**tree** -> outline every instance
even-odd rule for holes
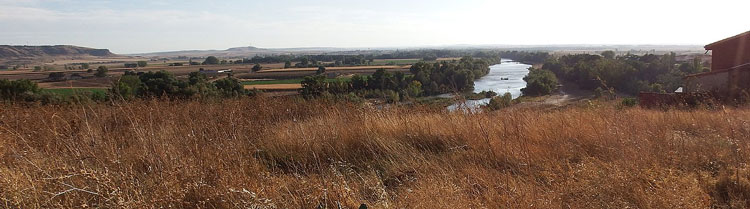
[[[498,110],[503,108],[508,107],[512,104],[512,96],[510,93],[506,93],[502,96],[497,96],[492,98],[486,107],[491,110]]]
[[[65,79],[65,73],[61,72],[54,72],[49,74],[48,79],[52,81],[60,81]]]
[[[321,75],[316,75],[312,76],[309,76],[305,77],[303,81],[301,82],[302,88],[301,92],[303,96],[308,97],[308,98],[321,95],[321,94],[327,90],[325,80],[325,76]]]
[[[607,59],[614,59],[616,55],[614,51],[607,50],[609,51],[605,51],[601,53],[602,56]]]
[[[557,87],[558,81],[554,73],[548,70],[534,69],[527,75],[522,79],[527,82],[527,86],[521,90],[524,95],[532,96],[536,96],[547,95],[553,92]]]
[[[353,89],[358,90],[366,89],[367,87],[367,76],[362,76],[358,74],[353,75],[351,81],[352,87]]]
[[[407,90],[408,96],[413,97],[417,97],[421,95],[423,91],[422,88],[422,84],[418,81],[414,80],[408,85]]]
[[[95,76],[98,77],[106,77],[108,72],[108,68],[105,66],[99,66],[96,71]]]
[[[139,77],[134,75],[125,75],[120,77],[116,83],[110,88],[109,92],[123,99],[130,99],[141,95],[142,83]]]
[[[81,66],[82,69],[89,69],[90,67],[89,63],[82,63]]]
[[[219,59],[214,56],[211,56],[207,57],[203,63],[205,65],[215,65],[220,63]]]
[[[26,99],[30,98],[36,94],[40,93],[41,90],[35,82],[25,79],[18,80],[12,81],[4,79],[0,79],[0,99],[7,100],[13,100]]]
[[[393,76],[394,75],[389,72],[388,72],[383,69],[378,69],[368,80],[368,87],[372,88],[373,89],[382,89],[380,90],[392,89],[397,86],[394,81]]]
[[[257,72],[261,70],[262,68],[263,67],[259,64],[255,64],[252,69],[253,72]]]
[[[327,69],[323,66],[319,66],[317,72],[316,70],[316,74],[325,74],[326,70]]]
[[[187,87],[187,83],[177,80],[174,75],[166,71],[160,71],[156,72],[150,72],[144,73],[139,76],[140,81],[143,83],[142,87],[141,96],[153,96],[160,97],[163,95],[170,95],[183,96],[180,95],[182,88]]]
[[[284,68],[291,68],[292,66],[290,61],[286,61],[284,65]]]
[[[221,79],[214,82],[214,84],[219,91],[222,96],[227,97],[236,97],[241,96],[246,94],[244,87],[239,80],[236,79],[231,77],[226,77],[228,78]]]
[[[137,64],[138,67],[146,67],[148,63],[146,62],[148,61],[138,61]]]

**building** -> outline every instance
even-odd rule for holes
[[[722,97],[728,99],[734,99],[750,91],[750,31],[728,38],[713,43],[705,46],[706,50],[712,51],[711,71],[709,72],[691,75],[685,77],[685,92],[692,93],[709,92],[718,97]]]

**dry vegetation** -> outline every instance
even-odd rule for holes
[[[576,107],[554,110],[510,110],[475,114],[451,113],[425,107],[395,107],[379,109],[350,104],[259,98],[218,102],[185,102],[147,101],[108,105],[26,107],[19,105],[1,105],[0,115],[0,207],[63,207],[154,208],[165,207],[230,208],[356,208],[363,202],[375,208],[670,208],[747,207],[750,200],[750,171],[747,164],[750,132],[750,109],[678,111],[660,111],[635,108],[622,110],[609,107]]]

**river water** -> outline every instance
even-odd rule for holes
[[[510,60],[502,60],[500,64],[490,66],[490,70],[489,74],[475,81],[474,92],[477,93],[484,91],[493,91],[501,95],[506,93],[510,93],[514,99],[520,97],[522,88],[526,87],[526,82],[522,79],[529,73],[528,69],[532,66]],[[474,109],[484,105],[488,104],[490,99],[482,99],[480,100],[468,100],[464,103],[454,104],[447,108],[451,110],[454,110],[462,106],[467,108]]]

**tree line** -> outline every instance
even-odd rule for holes
[[[420,59],[424,61],[435,61],[439,58],[450,58],[470,56],[476,58],[493,58],[500,57],[526,63],[542,63],[552,56],[546,52],[513,51],[493,50],[411,50],[409,51],[400,51],[384,53],[376,51],[370,54],[344,55],[327,54],[315,55],[267,55],[263,56],[257,55],[251,58],[245,58],[236,60],[231,62],[233,64],[248,64],[289,63],[286,67],[313,67],[324,66],[328,67],[339,66],[346,66],[369,65],[376,59]],[[214,64],[220,64],[220,60],[210,57],[203,63]],[[322,62],[329,63],[323,66]],[[297,63],[292,66],[291,63]]]
[[[410,71],[411,75],[407,75],[401,72],[389,72],[383,69],[379,69],[373,75],[354,75],[351,80],[347,81],[342,80],[330,81],[326,81],[324,75],[307,76],[303,81],[301,93],[307,97],[313,97],[325,94],[340,94],[355,93],[367,97],[375,93],[388,94],[395,98],[424,96],[455,92],[464,92],[474,90],[474,80],[475,80],[489,73],[489,66],[500,62],[499,57],[491,58],[476,59],[468,56],[456,61],[447,62],[447,61],[432,63],[420,62],[411,66]]]
[[[621,56],[615,56],[613,52],[605,52],[600,55],[579,54],[575,55],[566,55],[556,59],[549,59],[541,68],[555,73],[559,78],[576,83],[582,88],[588,90],[607,91],[614,90],[618,92],[635,95],[642,91],[653,92],[672,92],[683,85],[683,77],[687,75],[702,72],[707,70],[698,58],[688,62],[678,63],[676,59],[676,53],[661,55],[647,54],[642,56],[629,54]]]
[[[0,101],[25,102],[40,102],[46,104],[53,104],[92,101],[97,102],[116,100],[129,100],[139,98],[143,99],[154,98],[186,99],[207,98],[230,98],[256,95],[257,91],[246,90],[239,80],[229,77],[210,82],[205,74],[197,72],[190,73],[187,80],[178,79],[171,73],[164,71],[137,73],[128,70],[124,75],[114,82],[106,92],[82,92],[71,95],[60,95],[43,90],[34,82],[26,79],[16,80],[0,79]]]

